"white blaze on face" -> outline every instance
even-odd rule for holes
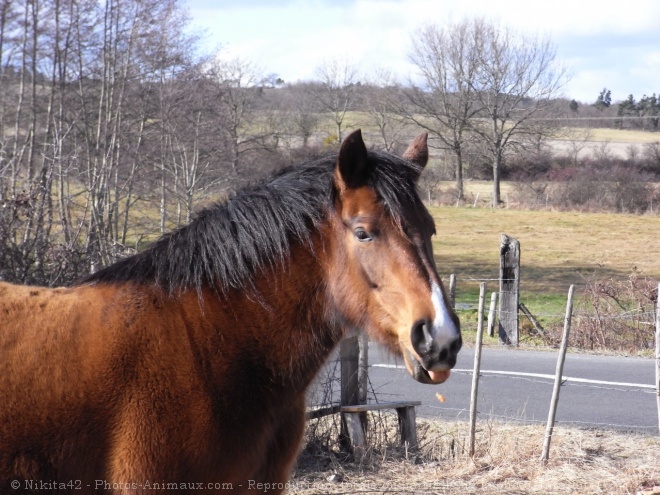
[[[455,339],[458,335],[458,331],[455,324],[450,315],[450,311],[445,302],[441,288],[435,281],[431,281],[431,295],[432,301],[435,311],[435,317],[433,323],[433,327],[431,330],[431,335],[434,341],[441,347]]]

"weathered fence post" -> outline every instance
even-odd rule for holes
[[[471,458],[475,453],[476,430],[477,412],[477,400],[482,344],[485,297],[486,284],[481,282],[480,287],[477,328],[472,383],[470,410],[469,450],[468,454]]]
[[[658,418],[659,434],[660,432],[660,283],[658,286],[658,299],[656,309],[656,319],[655,324],[656,328],[655,341],[656,346],[655,351],[656,371],[655,369],[656,377],[656,391],[658,414]]]
[[[495,311],[498,293],[496,292],[492,292],[487,324],[487,332],[489,337],[493,337],[494,335],[495,315]]]
[[[358,376],[357,380],[358,384],[358,389],[357,404],[367,404],[368,388],[368,347],[369,341],[368,334],[363,331],[358,336],[359,343],[358,366]]]
[[[341,385],[341,392],[340,397],[341,405],[355,405],[358,400],[358,393],[359,389],[358,384],[359,354],[359,344],[357,335],[343,339],[340,343],[340,363]]]
[[[572,316],[574,285],[571,285],[568,293],[567,302],[562,339],[557,362],[555,378],[550,407],[548,417],[541,459],[542,463],[546,463],[549,457],[550,444],[553,431],[559,395],[562,379],[564,362],[567,349]]]
[[[499,316],[499,326],[498,330],[500,342],[507,345],[518,345],[518,318],[519,296],[520,254],[520,246],[519,241],[503,233],[501,237],[500,259]]]
[[[456,278],[455,274],[450,274],[449,281],[449,295],[450,303],[453,309],[455,309],[456,286]]]
[[[359,397],[358,371],[359,369],[359,342],[357,336],[347,338],[343,339],[340,343],[339,355],[340,359],[340,406],[352,405],[356,405]],[[348,449],[350,445],[350,436],[346,419],[342,413],[340,439],[340,444]]]

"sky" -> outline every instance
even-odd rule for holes
[[[219,56],[226,59],[238,58],[253,65],[264,75],[275,74],[288,83],[315,79],[315,70],[332,59],[353,64],[366,79],[380,70],[387,71],[404,81],[414,77],[416,69],[409,59],[414,33],[423,26],[433,24],[440,27],[468,18],[480,17],[499,23],[528,36],[549,36],[556,49],[556,60],[568,69],[570,77],[562,96],[592,104],[604,87],[611,90],[612,102],[624,100],[632,93],[636,101],[644,95],[660,94],[660,0],[312,0],[180,0],[190,13],[190,29],[197,34],[204,33],[203,47],[209,51],[219,50]]]

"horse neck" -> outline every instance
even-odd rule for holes
[[[255,279],[255,290],[231,291],[222,298],[208,290],[204,305],[214,306],[216,311],[209,311],[208,315],[217,322],[214,327],[220,334],[220,345],[231,350],[230,356],[234,355],[253,362],[243,364],[259,367],[269,374],[271,383],[280,385],[287,390],[302,392],[312,380],[332,350],[342,337],[342,330],[334,320],[332,312],[328,307],[328,298],[326,293],[325,254],[321,239],[317,236],[311,240],[316,249],[301,245],[293,245],[288,260],[277,263],[272,269],[268,269]]]

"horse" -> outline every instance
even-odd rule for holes
[[[435,266],[431,242],[436,225],[417,192],[417,181],[428,160],[427,134],[416,137],[401,157],[367,149],[359,129],[343,139],[339,151],[283,170],[264,182],[253,184],[198,213],[189,224],[163,236],[144,250],[97,271],[67,288],[21,286],[0,282],[0,491],[7,493],[138,494],[157,489],[179,493],[282,493],[301,444],[305,422],[305,391],[332,350],[345,335],[361,329],[402,358],[412,378],[426,384],[440,384],[448,378],[462,344],[458,317],[452,310]]]

